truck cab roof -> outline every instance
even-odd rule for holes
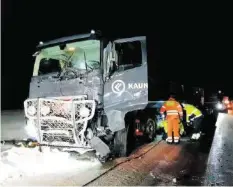
[[[89,39],[98,37],[102,34],[99,32],[91,31],[90,33],[74,35],[60,38],[52,40],[45,42],[42,43],[37,46],[37,49],[41,49],[54,46],[57,45],[66,44],[64,43],[69,43],[73,42],[78,41]]]

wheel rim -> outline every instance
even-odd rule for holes
[[[152,120],[148,120],[147,122],[147,126],[148,128],[147,129],[148,133],[148,137],[151,139],[153,139],[154,132],[155,130],[155,124]]]

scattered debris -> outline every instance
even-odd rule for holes
[[[150,176],[151,176],[155,179],[156,178],[152,172],[150,172]]]

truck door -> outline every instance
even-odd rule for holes
[[[147,68],[147,60],[146,41],[146,37],[132,37],[134,38],[121,39],[113,41],[112,46],[112,52],[113,58],[112,58],[109,72],[108,77],[105,77],[104,94],[104,102],[105,108],[108,107],[114,106],[114,108],[126,108],[131,106],[133,107],[137,106],[140,108],[144,108],[148,101],[148,91]]]

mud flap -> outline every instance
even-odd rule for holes
[[[101,157],[105,157],[109,155],[110,151],[109,147],[98,137],[93,137],[90,142],[92,147],[96,152],[100,154]]]

